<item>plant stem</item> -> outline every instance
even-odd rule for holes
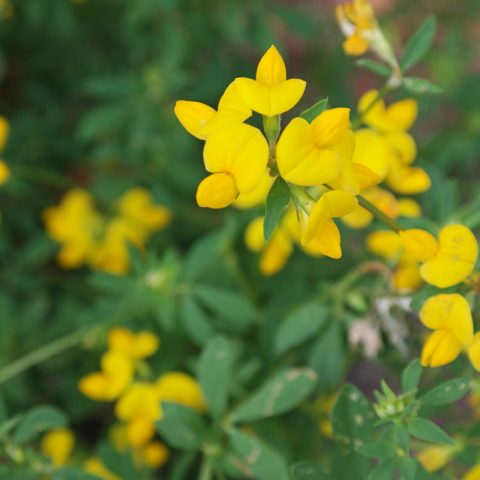
[[[0,384],[1,384],[12,378],[31,367],[59,353],[72,347],[81,341],[89,330],[84,328],[68,334],[21,357],[0,370]]]
[[[386,215],[382,212],[374,205],[364,197],[358,194],[357,198],[360,205],[371,213],[379,220],[391,229],[397,233],[401,230],[400,226],[391,218]]]
[[[210,457],[206,456],[204,456],[198,480],[211,480],[213,471],[212,468],[212,461]]]
[[[92,331],[99,328],[98,324],[87,326],[57,339],[21,357],[0,369],[0,385],[30,368],[60,353],[73,347],[79,343]],[[119,323],[146,311],[150,306],[143,305],[141,309],[127,311],[123,311],[110,317],[102,323],[102,328],[114,322]]]

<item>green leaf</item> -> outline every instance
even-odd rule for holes
[[[322,333],[314,345],[311,351],[309,361],[309,366],[314,369],[319,377],[319,385],[326,388],[332,386],[338,382],[342,376],[344,368],[345,352],[345,347],[343,338],[341,325],[337,322],[332,322]]]
[[[17,444],[25,443],[33,439],[38,434],[52,429],[65,427],[67,424],[67,417],[62,411],[55,407],[49,406],[39,406],[30,410],[23,418],[15,432],[13,438],[13,442]]]
[[[424,406],[438,406],[453,403],[460,399],[466,394],[469,389],[470,385],[468,380],[464,378],[458,378],[443,383],[428,391],[419,398]]]
[[[403,480],[415,480],[416,475],[418,467],[417,461],[413,457],[405,456],[400,459],[399,463],[400,469],[400,478]]]
[[[323,306],[316,304],[309,304],[294,310],[289,314],[276,333],[275,340],[275,350],[277,354],[282,354],[294,347],[298,346],[318,333],[325,324],[328,319],[328,312]]]
[[[162,402],[163,415],[162,419],[156,422],[156,429],[169,445],[184,451],[193,451],[199,449],[206,435],[206,427],[204,421],[201,416],[191,409],[175,403],[167,402]]]
[[[442,88],[430,81],[426,79],[418,77],[403,77],[403,83],[404,87],[410,92],[414,94],[431,94],[433,95],[440,94],[443,92]]]
[[[368,477],[368,480],[389,480],[395,478],[395,474],[398,464],[398,457],[394,457],[386,460],[378,465],[373,469]]]
[[[207,308],[220,317],[220,319],[225,321],[227,325],[236,331],[244,331],[250,327],[257,315],[257,312],[253,304],[245,297],[235,292],[219,287],[204,285],[198,285],[194,287],[193,292]]]
[[[324,98],[317,102],[311,107],[301,113],[300,116],[306,120],[310,123],[319,115],[328,108],[328,98]]]
[[[292,474],[294,480],[330,480],[333,478],[325,470],[322,465],[310,462],[304,462],[297,464],[292,467]]]
[[[234,452],[238,455],[243,466],[242,471],[248,471],[252,473],[254,478],[260,480],[289,480],[288,466],[283,458],[273,449],[262,442],[258,439],[233,429],[229,433],[231,444]]]
[[[277,226],[280,222],[283,215],[291,199],[289,189],[287,184],[281,177],[277,177],[270,190],[266,199],[264,225],[264,237],[266,242],[268,242]]]
[[[233,356],[231,343],[224,336],[216,336],[210,340],[200,356],[198,372],[200,384],[211,413],[214,418],[217,418],[224,413],[227,405],[229,387],[233,364]]]
[[[180,309],[180,315],[185,331],[190,339],[196,344],[201,346],[205,345],[214,333],[214,328],[211,324],[208,316],[193,297],[187,295],[182,298]]]
[[[304,400],[312,392],[316,385],[317,381],[317,376],[313,370],[306,368],[292,368],[276,375],[265,384],[234,411],[232,417],[235,422],[247,422],[270,417],[282,414],[292,409]]]
[[[380,440],[375,440],[377,441],[367,443],[360,446],[357,450],[357,452],[364,456],[371,458],[375,458],[384,459],[389,458],[395,455],[395,446],[393,443],[387,442]]]
[[[402,389],[404,393],[417,389],[421,378],[422,372],[422,367],[418,359],[414,359],[416,360],[412,360],[404,370],[402,374]]]
[[[355,62],[359,66],[367,69],[375,73],[380,76],[385,77],[389,77],[391,74],[391,68],[386,65],[376,61],[368,59],[360,59]]]
[[[404,72],[411,68],[415,64],[418,62],[427,54],[431,47],[435,36],[436,28],[436,19],[432,16],[427,18],[414,34],[410,38],[407,43],[405,49],[401,62],[401,67]]]
[[[421,418],[413,418],[408,423],[408,430],[411,435],[419,439],[430,442],[434,443],[445,444],[449,444],[453,445],[454,441],[450,437],[450,436],[434,423],[427,419]]]
[[[369,402],[360,390],[353,385],[346,384],[341,391],[334,406],[332,414],[332,422],[335,440],[344,454],[352,453],[357,451],[361,445],[371,442],[373,423],[375,415]]]

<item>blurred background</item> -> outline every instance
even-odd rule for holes
[[[11,170],[11,177],[0,189],[0,361],[2,365],[96,318],[90,311],[93,300],[103,296],[102,284],[84,281],[89,274],[86,269],[64,272],[55,264],[56,244],[46,236],[41,218],[44,208],[58,203],[64,192],[75,185],[89,189],[106,212],[125,189],[139,184],[148,187],[156,201],[173,210],[173,225],[153,237],[148,249],[160,258],[167,249],[183,256],[202,235],[235,221],[245,226],[249,214],[230,210],[217,212],[197,209],[194,199],[196,186],[204,174],[201,158],[202,144],[185,133],[172,112],[176,99],[198,100],[215,106],[226,85],[236,76],[252,76],[259,57],[274,42],[284,56],[290,76],[307,79],[308,86],[297,112],[326,96],[332,106],[354,106],[361,92],[380,86],[380,80],[342,53],[343,39],[334,19],[335,1],[320,0],[290,1],[242,0],[4,0],[0,2],[0,114],[10,121],[10,134],[2,157]],[[428,170],[436,187],[421,197],[425,216],[440,222],[473,194],[479,171],[480,131],[480,4],[479,0],[375,0],[375,9],[383,28],[397,50],[428,15],[437,16],[439,28],[434,49],[412,74],[429,78],[444,90],[441,96],[420,98],[420,119],[413,130],[419,145],[419,164]],[[40,401],[53,402],[68,411],[76,420],[90,418],[91,405],[80,399],[75,385],[81,374],[94,369],[99,358],[75,350],[55,357],[5,385],[6,402],[14,412]],[[256,261],[242,246],[242,229],[237,229],[232,241],[240,251],[239,260],[258,283],[261,297],[274,314],[312,290],[308,283],[345,270],[355,251],[355,238],[352,234],[352,252],[341,262],[315,263],[299,252],[283,273],[265,282],[254,272]],[[164,342],[163,370],[180,362],[172,353],[177,343]],[[290,280],[299,271],[308,272],[293,286]],[[141,320],[148,325],[156,325],[154,316]],[[262,334],[268,340],[268,321]],[[118,301],[118,294],[112,293],[112,302]],[[406,97],[401,90],[395,96]]]

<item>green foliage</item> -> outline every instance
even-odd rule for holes
[[[429,51],[435,38],[436,26],[436,20],[434,17],[430,17],[425,20],[415,33],[411,36],[406,45],[404,53],[401,62],[402,71],[407,71],[414,65],[420,61]]]
[[[264,237],[266,242],[269,241],[275,229],[278,225],[290,201],[290,192],[286,183],[282,178],[278,177],[273,184],[266,199],[264,225]]]

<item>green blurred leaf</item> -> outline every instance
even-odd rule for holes
[[[221,319],[229,321],[231,326],[240,331],[243,331],[249,328],[257,316],[257,311],[253,304],[244,296],[236,292],[219,287],[207,285],[196,285],[192,291],[200,300],[203,304]]]
[[[404,393],[417,389],[421,378],[422,372],[422,367],[418,359],[413,359],[404,370],[402,374],[402,389]]]
[[[315,463],[309,462],[303,462],[298,464],[297,464],[292,467],[292,474],[294,480],[332,480],[331,475],[326,472],[323,466]]]
[[[426,79],[418,77],[403,77],[403,83],[404,87],[411,93],[416,94],[434,94],[432,95],[440,94],[443,92],[442,88],[430,81]]]
[[[265,207],[264,230],[264,238],[267,243],[280,222],[285,211],[290,201],[290,191],[285,181],[281,177],[277,177],[270,190],[266,199]]]
[[[235,410],[232,415],[233,422],[248,422],[283,414],[292,409],[307,398],[315,387],[318,378],[313,370],[305,368],[293,368],[277,374],[263,385]]]
[[[430,442],[434,443],[443,444],[448,444],[453,445],[454,441],[450,437],[450,436],[434,423],[427,419],[421,418],[413,418],[408,423],[408,430],[411,435],[419,439]]]
[[[229,340],[222,336],[216,336],[209,341],[202,353],[199,361],[198,374],[199,380],[211,414],[214,418],[218,418],[224,413],[227,406],[229,388],[234,358],[231,344]]]
[[[328,312],[325,307],[317,304],[309,304],[296,309],[290,313],[280,326],[275,335],[275,350],[277,354],[282,354],[306,341],[318,333],[328,320]]]
[[[55,407],[51,406],[38,406],[30,410],[21,421],[17,428],[13,437],[13,442],[17,444],[26,443],[34,439],[35,436],[42,432],[58,428],[66,427],[67,423],[67,417],[62,411]]]
[[[229,433],[231,444],[234,451],[240,458],[240,460],[244,465],[244,470],[252,472],[255,479],[262,480],[289,480],[288,466],[282,456],[273,449],[254,437],[245,434],[233,428]]]
[[[385,77],[389,77],[391,74],[391,68],[386,65],[376,61],[369,59],[362,58],[356,61],[356,64],[361,67],[365,68],[380,76]]]
[[[180,308],[180,316],[182,320],[185,331],[191,340],[198,345],[205,345],[214,333],[214,328],[211,324],[208,316],[198,304],[194,297],[187,295],[182,298]]]
[[[429,51],[432,45],[435,36],[436,28],[436,21],[435,17],[431,16],[425,20],[415,33],[411,36],[406,45],[404,53],[401,62],[402,71],[406,71],[421,60]]]
[[[71,467],[61,468],[61,469],[57,470],[53,473],[52,480],[99,480],[101,477],[91,474],[85,472]]]
[[[201,416],[191,409],[179,404],[168,402],[162,402],[163,415],[162,419],[156,422],[156,426],[157,430],[167,443],[173,447],[186,451],[194,451],[200,448],[206,434],[206,426],[204,421]]]
[[[306,120],[310,123],[319,115],[328,108],[328,98],[324,98],[317,102],[311,107],[301,113],[300,116]]]
[[[428,407],[445,405],[459,401],[468,391],[471,383],[465,378],[458,378],[447,381],[436,386],[422,395],[420,399],[423,405]]]

